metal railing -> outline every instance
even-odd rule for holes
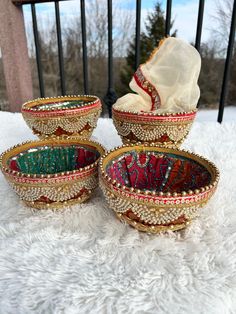
[[[66,94],[66,88],[64,70],[63,51],[61,35],[60,12],[59,5],[59,1],[16,0],[12,2],[18,5],[31,4],[32,20],[35,45],[40,93],[41,97],[45,97],[40,48],[35,3],[50,2],[55,2],[55,11],[58,51],[58,57],[60,77],[61,92],[62,96]],[[234,0],[232,14],[231,24],[226,57],[219,104],[219,108],[217,121],[221,123],[223,119],[224,108],[226,100],[229,80],[230,67],[234,45],[236,21],[236,0]],[[113,36],[112,31],[112,0],[107,0],[108,32],[108,85],[107,92],[104,98],[105,103],[108,105],[109,113],[111,116],[111,107],[117,98],[114,87],[113,70],[113,45],[112,40]],[[81,16],[81,23],[83,55],[83,69],[84,91],[85,94],[89,94],[88,71],[88,63],[86,39],[86,25],[85,0],[80,0]],[[136,0],[136,15],[135,50],[135,66],[138,67],[140,59],[140,35],[141,13],[141,0]],[[204,14],[204,10],[205,0],[199,0],[199,4],[197,24],[195,44],[196,48],[200,53],[202,29]],[[165,34],[167,37],[170,33],[171,23],[171,18],[172,0],[167,0],[166,7],[166,15]]]

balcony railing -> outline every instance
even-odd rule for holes
[[[32,23],[36,53],[36,57],[40,92],[41,98],[45,96],[44,84],[42,66],[40,46],[39,36],[35,4],[45,2],[54,2],[55,8],[55,14],[58,50],[58,57],[60,80],[61,94],[66,95],[64,68],[63,55],[63,49],[61,31],[60,14],[59,1],[14,0],[13,3],[18,9],[22,10],[22,5],[27,4],[31,4]],[[229,79],[230,68],[232,60],[232,56],[234,45],[236,21],[236,0],[233,3],[232,17],[225,63],[219,104],[219,108],[217,121],[221,123],[223,119],[224,107],[226,102]],[[114,87],[113,72],[113,39],[112,14],[112,0],[107,0],[108,32],[108,81],[107,92],[104,96],[104,100],[109,109],[109,114],[111,114],[111,107],[117,98]],[[83,59],[83,71],[84,93],[89,95],[88,68],[88,59],[86,37],[86,23],[85,0],[80,0],[82,37]],[[135,50],[135,63],[137,69],[140,59],[140,34],[141,12],[141,0],[136,0],[136,17]],[[204,10],[205,0],[199,0],[199,5],[195,44],[196,48],[200,53],[202,29],[204,14]],[[167,37],[170,34],[171,20],[172,0],[167,0],[166,9],[166,18],[165,33]],[[8,91],[8,95],[12,92],[9,86]],[[68,0],[60,0],[64,2]]]

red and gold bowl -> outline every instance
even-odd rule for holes
[[[70,96],[45,98],[41,98],[27,102],[22,107],[22,114],[27,124],[39,138],[43,139],[49,137],[66,137],[71,136],[79,138],[89,139],[93,131],[97,124],[97,121],[100,115],[102,106],[98,96],[81,95],[79,96]]]
[[[110,208],[114,210],[118,217],[139,230],[154,233],[170,230],[178,230],[187,226],[194,218],[198,216],[199,208],[205,205],[216,189],[219,177],[219,173],[214,164],[200,156],[189,152],[176,149],[157,147],[153,145],[134,145],[130,146],[126,145],[113,150],[105,154],[100,161],[100,185]]]
[[[3,153],[0,157],[0,167],[6,179],[13,189],[28,206],[40,209],[43,208],[57,208],[83,202],[90,197],[91,193],[98,185],[98,162],[100,157],[105,151],[101,145],[93,141],[73,139],[46,139],[48,140],[33,141],[17,145]]]
[[[168,113],[162,114],[139,112],[136,113],[128,111],[120,111],[114,108],[113,107],[112,113],[113,121],[115,126],[118,133],[121,137],[124,144],[130,144],[139,142],[148,144],[153,143],[159,146],[163,147],[178,148],[184,140],[188,134],[192,125],[194,119],[196,115],[197,109],[189,112],[177,113]]]

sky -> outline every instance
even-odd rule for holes
[[[194,42],[195,38],[197,22],[198,8],[199,0],[172,0],[172,18],[174,21],[174,28],[178,30],[177,36],[189,42]],[[221,0],[206,0],[204,14],[202,36],[202,42],[208,41],[212,33],[212,31],[216,26],[213,17],[216,13],[216,2]],[[60,10],[62,27],[66,27],[66,25],[71,18],[75,18],[75,16],[80,16],[80,0],[72,0],[70,1],[64,1],[60,2]],[[42,24],[55,23],[54,3],[42,3],[36,5],[37,15]],[[141,31],[145,29],[145,23],[147,14],[151,12],[157,0],[142,0],[141,23]],[[135,17],[135,12],[136,0],[113,0],[114,6],[118,5],[120,14],[126,11],[132,11]],[[24,5],[24,12],[26,28],[29,28],[32,22],[31,19],[31,12],[30,5]],[[166,0],[161,1],[164,12],[166,5]],[[87,4],[94,0],[86,0]],[[87,22],[88,24],[88,17]]]

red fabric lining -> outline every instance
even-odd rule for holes
[[[135,152],[131,152],[123,157],[121,160],[115,160],[113,164],[109,164],[107,168],[107,172],[111,178],[117,180],[120,184],[143,190],[148,190],[168,192],[178,192],[197,189],[209,184],[211,177],[209,172],[201,165],[189,159],[179,158],[181,157],[166,154],[162,157],[159,156],[149,155],[146,152],[138,154]]]

